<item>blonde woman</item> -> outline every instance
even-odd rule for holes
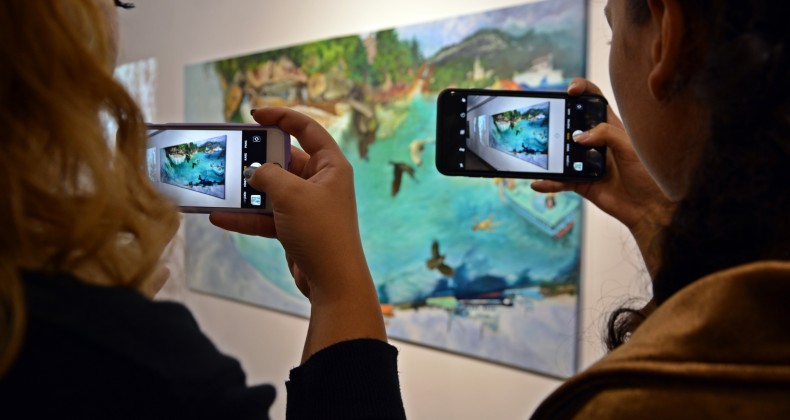
[[[128,3],[106,0],[4,0],[0,5],[0,122],[4,135],[0,143],[0,219],[5,222],[0,240],[0,418],[266,418],[275,393],[271,385],[247,386],[239,362],[218,352],[183,305],[150,300],[164,277],[158,259],[179,225],[177,210],[152,188],[144,171],[145,130],[140,111],[112,75],[115,58],[115,6],[130,7]],[[266,166],[260,173],[281,170],[284,184],[307,194],[300,200],[276,203],[277,234],[271,218],[239,219],[214,214],[214,222],[236,229],[249,222],[283,242],[297,283],[314,304],[301,366],[293,370],[288,385],[288,418],[371,418],[405,418],[398,388],[395,349],[387,344],[380,310],[357,230],[351,168],[332,138],[317,123],[294,111],[275,109],[260,111],[254,116],[263,123],[278,123],[298,138],[307,152],[295,151],[293,173]],[[115,120],[119,128],[114,143],[105,138],[99,119],[103,112]],[[310,220],[309,228],[299,221]]]

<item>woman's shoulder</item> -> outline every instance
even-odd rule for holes
[[[790,412],[790,401],[780,397],[790,385],[790,329],[786,328],[786,320],[790,318],[790,306],[785,303],[790,291],[790,261],[762,261],[734,267],[702,278],[678,292],[655,310],[633,334],[627,342],[604,357],[597,363],[564,384],[544,402],[536,413],[536,417],[610,416],[615,413],[626,414],[655,411],[665,417],[672,417],[672,413],[691,413],[694,409],[708,417],[712,414],[732,415],[742,410],[756,413],[766,409],[768,413]]]
[[[70,326],[76,328],[114,324],[124,324],[139,325],[150,321],[156,325],[175,323],[183,324],[196,328],[197,324],[188,309],[180,303],[167,301],[153,301],[134,289],[125,287],[110,287],[87,284],[68,274],[45,274],[34,272],[23,272],[27,317],[45,322],[54,322],[63,327]]]
[[[221,353],[201,330],[186,306],[174,302],[152,301],[132,289],[86,285],[67,275],[48,276],[25,272],[24,279],[28,323],[22,350],[7,376],[0,381],[0,390],[8,391],[1,400],[11,404],[5,397],[29,398],[56,386],[58,391],[53,404],[61,402],[74,409],[89,409],[92,404],[126,406],[135,401],[133,413],[142,414],[157,406],[166,411],[168,407],[183,410],[200,409],[207,413],[220,408],[231,411],[248,409],[258,417],[264,417],[276,392],[272,386],[247,387],[245,374],[237,360]]]

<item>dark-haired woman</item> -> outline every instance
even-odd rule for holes
[[[534,414],[540,418],[787,418],[790,414],[790,329],[786,325],[790,312],[786,299],[790,292],[790,105],[790,55],[786,20],[777,2],[766,1],[609,0],[605,10],[613,34],[610,58],[610,76],[623,123],[610,113],[610,121],[574,138],[583,145],[608,145],[612,162],[607,179],[590,185],[542,181],[532,184],[539,191],[575,190],[624,223],[633,232],[653,279],[653,300],[643,309],[621,308],[610,319],[608,343],[612,351],[599,362],[558,389]],[[595,86],[579,79],[570,86],[570,93],[599,92]]]

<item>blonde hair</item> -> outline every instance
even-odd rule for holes
[[[3,135],[0,141],[0,192],[0,220],[3,224],[3,233],[0,237],[0,377],[8,370],[19,352],[25,329],[25,311],[21,272],[26,270],[52,274],[68,272],[86,283],[126,287],[143,290],[162,253],[178,226],[178,215],[174,206],[156,192],[145,173],[145,128],[140,110],[125,90],[112,77],[115,43],[110,35],[113,27],[99,1],[4,0],[0,5],[0,97],[3,105],[0,120]],[[108,142],[100,121],[102,112],[114,119],[119,127],[114,146]]]

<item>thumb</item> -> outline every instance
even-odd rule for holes
[[[247,180],[250,186],[259,191],[266,193],[275,202],[298,187],[299,183],[304,181],[302,178],[282,168],[280,165],[272,163],[266,163],[255,170]],[[245,171],[245,177],[249,172]]]
[[[630,140],[626,132],[622,129],[609,123],[601,123],[593,128],[585,132],[573,136],[574,141],[581,145],[589,147],[598,147],[605,146],[611,149],[613,153],[624,155],[630,155],[634,153]]]

